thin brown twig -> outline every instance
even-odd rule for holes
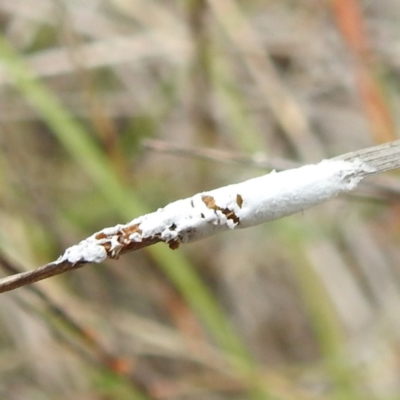
[[[372,169],[364,171],[362,176],[366,177],[373,174],[380,173],[394,169],[400,168],[400,140],[381,145],[372,147],[349,153],[333,158],[332,160],[354,161],[359,160]],[[34,270],[17,274],[0,279],[0,293],[6,292],[62,273],[82,267],[86,262],[78,262],[72,263],[65,260],[61,262],[53,262],[42,266]],[[162,239],[156,237],[146,242],[137,242],[128,244],[119,254],[136,250],[154,244]],[[108,257],[112,257],[112,253],[108,253]],[[170,244],[171,249],[176,247]]]
[[[142,142],[142,146],[146,149],[154,151],[174,154],[178,155],[195,157],[215,162],[243,165],[266,169],[284,170],[301,166],[300,163],[288,159],[275,157],[268,157],[262,154],[256,154],[252,156],[248,156],[241,153],[211,148],[190,147],[166,141],[153,139],[147,139]]]
[[[79,323],[72,318],[66,311],[53,302],[51,298],[42,290],[36,286],[28,286],[27,288],[44,302],[50,310],[52,312],[60,318],[64,323],[81,337],[85,342],[89,344],[93,347],[98,347],[99,345],[92,336],[88,334],[88,330],[81,327]],[[15,275],[23,273],[21,268],[19,267],[7,257],[4,254],[0,253],[0,264],[2,269],[10,273]]]
[[[85,263],[83,262],[72,264],[68,262],[63,262],[58,264],[51,262],[31,271],[28,271],[12,275],[1,279],[0,282],[0,293],[10,291],[19,287],[31,284],[35,282],[61,274],[65,272],[77,269],[82,267]]]
[[[135,388],[140,390],[145,393],[147,399],[154,399],[151,389],[157,378],[152,376],[154,375],[142,362],[140,372],[133,368],[127,363],[125,358],[114,354],[104,347],[104,346],[91,331],[83,326],[78,322],[65,310],[58,305],[42,290],[38,287],[34,286],[27,286],[29,290],[41,299],[51,313],[73,332],[79,338],[81,343],[88,349],[92,350],[94,356],[89,356],[89,353],[82,354],[82,348],[75,343],[61,335],[59,330],[53,327],[54,334],[59,338],[70,348],[82,355],[85,359],[110,373],[117,375],[123,378]],[[5,255],[0,253],[0,264],[3,269],[11,273],[22,275],[21,270],[16,264],[8,259]],[[36,311],[31,304],[25,301],[20,298],[16,299],[21,306],[29,310]]]
[[[247,155],[243,153],[205,147],[191,147],[167,141],[154,139],[145,139],[141,144],[146,150],[186,157],[194,157],[219,163],[238,165],[254,168],[259,168],[267,170],[271,170],[282,171],[287,169],[300,167],[301,163],[280,157],[269,157],[262,153],[251,155]],[[364,181],[360,182],[360,189],[357,193],[351,192],[347,196],[372,200],[392,200],[400,195],[399,183],[395,179],[388,176],[376,176],[374,180]]]

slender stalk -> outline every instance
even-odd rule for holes
[[[135,219],[127,224],[106,228],[67,250],[58,260],[35,269],[0,279],[0,294],[84,266],[85,264],[102,262],[107,258],[118,258],[119,255],[161,242],[167,243],[172,250],[181,244],[209,236],[219,231],[252,226],[289,215],[325,201],[343,192],[355,189],[359,181],[370,175],[400,168],[400,140],[345,154],[320,163],[278,173],[268,174],[242,183],[195,195],[191,198],[174,202],[162,209]]]

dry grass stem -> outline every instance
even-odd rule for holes
[[[196,229],[200,229],[194,224],[188,226],[184,229],[189,236],[185,239],[182,232],[173,238],[164,236],[162,232],[165,228],[161,227],[159,232],[148,234],[143,233],[141,226],[141,217],[126,225],[114,228],[108,228],[93,235],[98,242],[101,248],[105,250],[104,257],[90,254],[86,260],[80,255],[75,259],[66,253],[60,260],[43,266],[35,270],[14,275],[0,280],[0,293],[6,292],[71,270],[79,268],[90,262],[99,262],[106,258],[117,258],[124,253],[140,249],[162,241],[167,242],[171,249],[177,248],[181,242],[186,242],[197,238]],[[400,141],[396,141],[350,153],[337,157],[332,160],[360,161],[366,164],[367,168],[359,171],[357,176],[360,178],[398,168],[400,167]],[[233,223],[238,224],[242,222],[239,217],[235,215],[234,211],[227,208],[220,208],[212,196],[202,195],[202,199],[208,208],[223,213],[228,220],[232,219]],[[171,233],[177,229],[179,214],[175,218],[167,217]],[[199,237],[204,237],[216,231],[216,225],[207,233],[199,232]],[[240,209],[243,205],[242,195],[237,195],[239,200],[237,202]],[[205,220],[206,226],[212,221]],[[299,209],[305,209],[302,204]]]

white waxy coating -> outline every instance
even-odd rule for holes
[[[190,198],[176,201],[157,211],[135,219],[128,224],[102,229],[102,239],[96,239],[97,233],[76,245],[69,248],[56,262],[68,261],[72,263],[83,262],[101,262],[108,257],[103,244],[109,244],[111,255],[116,255],[128,243],[120,240],[121,230],[134,226],[140,228],[129,235],[128,242],[140,242],[156,237],[165,242],[189,242],[208,236],[216,232],[237,228],[245,228],[287,216],[311,207],[336,196],[340,193],[353,190],[365,175],[374,171],[370,167],[359,161],[348,162],[325,160],[319,163],[277,173],[275,172],[237,184],[231,185],[207,192],[197,194]]]
[[[55,263],[60,263],[64,261],[67,261],[73,264],[84,261],[87,262],[99,263],[103,261],[107,258],[107,253],[105,249],[93,236],[87,239],[80,242],[79,244],[69,247],[64,253]]]

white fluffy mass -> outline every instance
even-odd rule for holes
[[[273,172],[244,182],[197,194],[190,198],[176,201],[157,211],[135,219],[126,225],[120,225],[102,230],[101,239],[96,239],[97,233],[68,249],[56,262],[67,261],[71,263],[86,262],[100,263],[109,256],[103,244],[108,244],[111,256],[118,255],[120,250],[127,244],[125,239],[121,240],[121,232],[133,226],[139,227],[126,239],[132,242],[141,242],[155,237],[167,243],[175,241],[179,243],[193,241],[223,230],[249,227],[296,213],[328,200],[340,194],[354,189],[364,176],[375,171],[360,161],[342,161],[324,160],[318,164],[305,166],[277,173]]]

